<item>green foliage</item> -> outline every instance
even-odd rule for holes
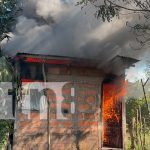
[[[141,109],[142,118],[143,116],[146,120],[146,124],[148,128],[150,125],[149,117],[148,112],[148,111],[145,101],[143,99],[129,98],[128,100],[127,98],[126,105],[126,120],[128,125],[131,124],[132,120],[132,118],[136,118],[137,116],[137,111],[139,108],[140,107]]]
[[[150,14],[150,1],[146,0],[79,0],[79,2],[77,2],[77,5],[79,5],[83,8],[88,5],[93,5],[95,8],[95,15],[97,19],[101,19],[104,23],[106,21],[111,22],[114,17],[121,18],[125,17],[125,15],[131,16],[136,14],[137,17],[140,18],[133,22],[129,20],[127,22],[126,20],[126,25],[128,25],[136,36],[135,40],[137,41],[137,44],[139,48],[141,48],[149,42],[150,42],[150,26],[149,22]],[[123,16],[122,14],[123,11]]]
[[[13,27],[14,24],[16,20],[15,20],[17,13],[19,10],[18,4],[18,0],[0,0],[0,43],[1,45],[1,41],[6,38],[9,39],[8,33],[12,31]],[[12,81],[13,75],[13,68],[11,64],[8,59],[0,54],[0,82],[8,82]],[[8,139],[8,135],[12,133],[13,131],[13,122],[10,120],[0,120],[0,149],[4,149],[4,148],[7,143]],[[1,47],[0,49],[1,51]]]
[[[101,18],[103,21],[104,23],[107,19],[108,22],[112,21],[110,20],[116,16],[119,17],[119,8],[115,7],[110,3],[108,3],[105,1],[104,0],[104,4],[99,5],[95,5],[94,2],[98,1],[96,0],[81,0],[83,1],[77,2],[77,5],[83,5],[83,6],[82,8],[90,3],[94,5],[96,7],[96,11],[95,16],[98,20],[99,19]]]
[[[97,11],[101,13],[99,13],[96,15],[104,20],[107,19],[108,18],[112,18],[119,15],[120,11],[123,10],[129,11],[135,13],[140,13],[145,15],[143,15],[145,19],[149,19],[150,5],[150,1],[144,0],[145,1],[139,0],[115,0],[117,1],[109,0],[81,0],[77,2],[77,5],[81,5],[83,7],[88,5],[89,4],[94,5]],[[104,16],[104,19],[103,18]],[[109,19],[108,20],[109,22]]]
[[[17,6],[18,8],[17,4],[17,0],[0,0],[0,40],[1,42],[4,38],[8,38],[10,37],[6,34],[10,32],[11,32],[13,25],[15,21],[15,17],[17,13],[18,9]]]
[[[12,75],[13,69],[10,62],[6,59],[7,58],[3,56],[1,57],[0,58],[0,82],[5,82],[12,81]]]
[[[147,132],[145,136],[146,146],[145,144],[145,149],[143,150],[149,150],[150,146],[150,139],[149,141],[150,137],[150,133]],[[130,136],[128,132],[126,135],[126,150],[131,150],[131,144],[130,139],[131,141]],[[141,143],[137,143],[135,147],[135,150],[142,150]]]
[[[137,108],[138,110],[140,105],[141,107],[143,103],[141,100],[133,98],[129,98],[131,99],[127,99],[126,104],[126,112],[127,120],[127,124],[130,124],[132,118],[135,117],[136,117],[137,112]]]
[[[1,56],[0,59],[0,82],[8,82],[12,81],[13,72],[13,68],[11,64],[8,60],[8,59],[3,56]],[[12,133],[13,131],[13,124],[11,120],[0,120],[0,150],[4,148],[4,147],[7,143],[8,139],[8,135]]]
[[[126,102],[126,111],[127,129],[127,140],[126,147],[128,150],[133,149],[140,150],[144,148],[144,150],[148,150],[148,149],[150,145],[149,139],[150,137],[150,122],[148,113],[148,109],[144,100],[143,99],[133,98],[128,98]],[[129,136],[128,134],[129,132]]]
[[[8,137],[8,133],[11,134],[9,133],[13,133],[13,122],[10,120],[0,120],[0,150],[4,148],[4,145],[6,145]]]
[[[97,18],[102,18],[102,19],[104,23],[107,19],[108,22],[112,21],[110,20],[116,16],[120,17],[119,16],[119,12],[118,14],[119,10],[119,9],[112,7],[111,4],[109,5],[103,5],[99,6],[99,8],[96,12],[95,14]]]

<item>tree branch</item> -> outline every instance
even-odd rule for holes
[[[150,12],[150,10],[148,9],[134,9],[125,7],[117,4],[109,0],[105,0],[114,6],[120,8],[131,11],[138,12]],[[97,7],[98,7],[98,6],[97,5]]]

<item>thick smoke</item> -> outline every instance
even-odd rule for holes
[[[134,38],[134,35],[131,33],[129,28],[127,28],[125,23],[127,19],[132,21],[134,18],[126,18],[114,19],[111,23],[105,22],[98,20],[94,17],[95,8],[91,6],[87,6],[87,7],[81,10],[81,6],[75,6],[76,0],[70,2],[69,0],[27,0],[23,2],[23,10],[22,15],[18,17],[18,19],[15,30],[13,33],[12,39],[5,45],[5,53],[9,55],[14,55],[18,52],[34,53],[64,56],[84,57],[89,58],[94,58],[101,59],[101,62],[110,60],[113,57],[117,55],[131,56],[132,57],[138,58],[140,53],[141,55],[144,50],[141,53],[141,50],[137,51],[131,49],[129,45]]]

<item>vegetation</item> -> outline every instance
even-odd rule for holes
[[[129,149],[144,150],[149,148],[150,144],[150,143],[147,138],[150,137],[150,122],[148,113],[147,106],[143,100],[141,99],[139,99],[131,98],[127,100],[126,105],[126,110],[127,126],[127,130],[129,134],[129,139],[131,139],[127,141],[131,143],[128,143],[128,147]]]
[[[2,150],[6,145],[7,144],[9,135],[13,132],[13,121],[11,120],[0,120],[0,150]],[[0,59],[0,82],[7,82],[12,81],[13,69],[7,58],[6,58],[3,56],[1,56]]]
[[[18,10],[17,0],[0,0],[0,42],[6,38],[8,39],[10,38],[8,34],[8,33],[12,31],[14,23],[15,23],[15,18],[17,14],[17,12],[19,9]]]
[[[143,46],[148,43],[150,42],[150,25],[149,21],[150,15],[150,1],[148,0],[102,0],[104,1],[98,0],[79,0],[77,4],[77,5],[81,5],[82,7],[83,8],[88,5],[93,5],[95,8],[95,15],[97,19],[101,19],[105,22],[106,21],[111,22],[114,17],[121,18],[125,17],[125,15],[129,15],[131,17],[135,15],[138,15],[139,21],[135,21],[135,17],[131,18],[134,20],[130,26],[132,30],[136,35],[136,39],[141,46]],[[128,20],[126,24],[129,24]]]
[[[2,50],[1,45],[1,43],[6,37],[9,41],[10,36],[8,34],[12,31],[16,16],[19,9],[18,10],[18,5],[17,0],[0,0],[0,82],[7,82],[12,81],[12,76],[13,70],[11,64],[8,59],[4,56],[3,56],[1,52]],[[0,150],[3,149],[5,149],[5,147],[8,142],[9,135],[13,132],[13,121],[11,120],[0,120]]]
[[[7,144],[8,142],[8,140],[9,134],[13,133],[13,121],[11,120],[1,120],[0,123],[0,130],[1,128],[0,133],[0,150],[3,150]]]

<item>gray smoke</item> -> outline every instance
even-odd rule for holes
[[[137,58],[147,50],[132,50],[130,46],[129,46],[134,39],[134,35],[131,33],[129,28],[125,24],[127,20],[131,20],[131,22],[134,22],[133,16],[129,18],[125,17],[119,19],[113,19],[112,23],[104,22],[97,20],[94,16],[95,8],[91,6],[88,6],[82,10],[80,6],[74,6],[78,0],[72,0],[71,2],[68,0],[27,0],[23,2],[23,10],[22,15],[18,17],[18,19],[15,30],[12,34],[12,39],[4,46],[6,54],[10,55],[14,55],[18,52],[34,53],[64,56],[84,57],[89,58],[96,58],[107,61],[116,55],[121,55],[133,57]]]

